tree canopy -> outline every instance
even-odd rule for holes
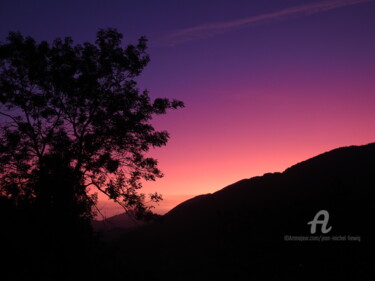
[[[169,137],[168,132],[155,130],[151,123],[153,116],[166,113],[167,109],[176,109],[184,106],[181,101],[164,98],[151,99],[147,91],[138,89],[135,78],[140,75],[150,59],[147,53],[146,38],[140,38],[137,44],[124,47],[122,43],[122,35],[115,29],[101,29],[97,34],[95,43],[76,44],[70,37],[54,40],[51,44],[45,41],[37,42],[32,38],[13,32],[9,33],[5,43],[0,44],[0,181],[0,194],[16,204],[27,202],[49,208],[63,208],[86,220],[94,215],[93,208],[97,202],[95,194],[90,193],[89,189],[94,187],[121,205],[127,210],[146,216],[151,215],[150,207],[145,204],[145,195],[139,192],[143,180],[154,180],[163,175],[157,166],[157,160],[146,156],[150,148],[165,146]],[[162,198],[156,193],[150,196],[154,202]]]

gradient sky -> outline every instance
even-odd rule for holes
[[[140,36],[148,36],[151,62],[138,80],[140,89],[148,88],[151,96],[177,98],[185,102],[186,108],[154,119],[155,128],[170,131],[171,139],[168,145],[150,153],[158,159],[165,177],[153,183],[145,183],[144,192],[159,191],[166,199],[157,209],[162,213],[190,196],[213,192],[236,181],[269,172],[282,171],[292,165],[315,155],[340,146],[366,144],[375,141],[375,0],[323,0],[318,1],[290,0],[217,1],[209,0],[172,1],[168,0],[152,1],[98,1],[10,0],[0,2],[0,41],[4,41],[8,31],[20,31],[39,40],[51,40],[57,37],[71,36],[76,42],[93,41],[98,28],[114,27],[124,34],[124,43],[135,43]],[[105,207],[104,211],[108,216],[118,211],[111,203],[103,203]]]

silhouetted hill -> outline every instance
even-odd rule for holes
[[[122,213],[102,220],[94,220],[90,223],[92,223],[92,227],[94,231],[100,233],[101,236],[106,239],[114,239],[122,235],[127,232],[133,228],[138,227],[143,225],[144,223],[143,221],[137,220],[126,213]]]
[[[205,194],[203,195],[199,195],[185,201],[181,203],[167,213],[166,216],[168,213],[168,216],[177,212],[178,213],[181,209],[182,211],[182,212],[186,209],[184,208],[189,208],[189,206],[193,205],[199,201],[211,195],[212,194]]]
[[[333,150],[297,164],[280,173],[275,173],[240,181],[214,193],[199,196],[182,203],[164,216],[162,222],[145,226],[130,232],[116,241],[116,245],[124,245],[121,249],[124,261],[136,271],[142,269],[145,275],[138,280],[145,280],[151,277],[158,280],[362,280],[375,280],[374,269],[374,252],[375,166],[375,143],[366,145],[346,147]],[[332,227],[331,231],[325,234],[321,232],[321,226],[317,224],[317,233],[311,234],[311,228],[308,224],[320,210],[327,210],[330,216],[327,227]],[[331,241],[286,241],[286,239],[319,239],[323,236]],[[345,237],[346,241],[332,241]],[[130,245],[120,241],[133,241]],[[353,237],[361,241],[349,241]]]

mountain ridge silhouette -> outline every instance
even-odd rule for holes
[[[135,229],[117,239],[115,244],[123,246],[118,249],[125,263],[139,270],[139,264],[148,269],[145,274],[158,280],[175,280],[176,275],[181,280],[189,280],[193,278],[223,280],[332,280],[374,280],[374,231],[372,226],[375,202],[375,142],[361,146],[352,146],[339,148],[323,153],[292,166],[281,173],[267,173],[262,176],[241,180],[214,193],[198,196],[182,203],[163,216],[162,221]],[[285,241],[288,236],[312,236],[309,223],[320,210],[327,210],[330,215],[328,223],[333,228],[329,234],[317,233],[319,235],[332,237],[336,236],[359,237],[360,241],[301,242]],[[133,241],[132,245],[126,245],[120,241]]]

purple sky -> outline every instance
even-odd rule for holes
[[[185,100],[186,108],[156,119],[155,127],[170,131],[172,139],[167,146],[152,153],[160,160],[160,167],[166,175],[161,181],[145,185],[145,192],[157,190],[165,195],[166,200],[160,210],[164,211],[189,196],[215,191],[235,181],[271,171],[281,171],[295,163],[338,146],[369,143],[375,140],[374,122],[375,118],[375,1],[358,0],[308,1],[295,0],[213,1],[94,1],[18,1],[0,1],[0,40],[4,41],[8,31],[20,31],[39,40],[51,40],[57,37],[71,36],[78,42],[93,41],[98,28],[114,27],[124,34],[125,43],[135,43],[137,38],[144,35],[148,37],[151,62],[139,79],[140,88],[148,88],[152,97],[170,97]]]

